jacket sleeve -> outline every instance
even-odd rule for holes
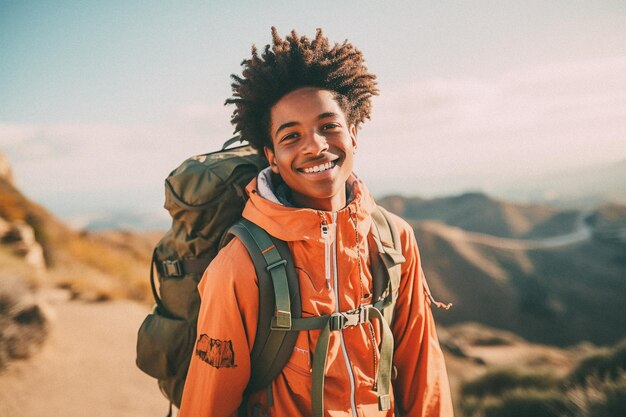
[[[237,411],[250,376],[250,354],[256,332],[258,308],[258,287],[254,267],[245,249],[240,241],[235,239],[221,251],[206,270],[198,287],[201,299],[197,328],[197,337],[182,398],[179,417],[232,417],[237,415]]]
[[[411,226],[397,217],[397,224],[402,239],[403,251],[406,260],[402,267],[402,275],[392,328],[395,343],[394,362],[398,372],[394,385],[395,404],[401,416],[414,417],[453,417],[453,411],[448,379],[443,354],[439,344],[429,300],[426,294],[418,247]]]

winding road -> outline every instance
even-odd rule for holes
[[[585,211],[580,213],[576,223],[576,228],[572,232],[554,237],[539,239],[520,239],[504,238],[482,233],[467,231],[466,230],[437,223],[436,224],[427,222],[423,223],[423,227],[427,230],[441,234],[445,229],[445,236],[456,241],[463,241],[496,248],[516,250],[550,249],[568,246],[584,242],[592,238],[593,233],[591,227],[587,224],[586,219],[593,213],[590,211]]]

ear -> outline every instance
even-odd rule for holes
[[[357,137],[356,139],[357,134],[357,130],[355,125],[353,124],[351,124],[349,128],[349,133],[351,138],[352,144],[352,145],[355,149],[357,145]]]
[[[273,150],[266,146],[264,148],[264,152],[265,156],[268,161],[272,171],[276,174],[279,174],[278,166],[276,165],[275,158],[275,154]]]

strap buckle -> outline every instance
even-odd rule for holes
[[[271,325],[271,330],[287,331],[291,330],[292,324],[291,316],[291,312],[287,311],[277,310],[274,317],[272,318]]]
[[[168,277],[181,277],[183,274],[182,267],[179,260],[167,260],[162,262],[163,270]]]
[[[330,316],[330,320],[329,324],[331,330],[339,330],[359,325],[369,321],[369,312],[370,306],[366,306],[364,307],[360,307],[354,310],[343,312],[334,313]]]

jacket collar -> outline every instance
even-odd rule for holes
[[[260,196],[268,200],[281,205],[289,207],[297,207],[292,202],[292,196],[291,191],[279,175],[273,173],[270,167],[266,167],[257,174],[257,190]],[[349,204],[354,198],[354,186],[349,180],[346,185],[346,200]]]
[[[320,231],[320,226],[323,220],[330,222],[333,213],[309,208],[299,208],[291,206],[286,196],[280,192],[276,193],[270,174],[262,170],[258,177],[253,179],[246,188],[249,198],[243,212],[244,217],[262,227],[270,234],[284,241],[309,240],[323,242]],[[355,220],[360,236],[367,236],[371,223],[370,215],[375,206],[374,202],[362,181],[352,174],[347,181],[348,197],[353,197],[347,206],[337,212],[338,223],[343,219],[350,219]]]

